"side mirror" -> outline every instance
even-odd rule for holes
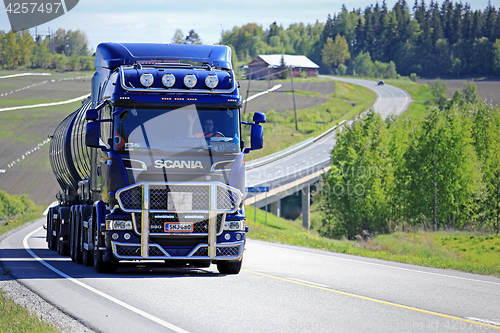
[[[90,109],[86,111],[85,118],[87,121],[92,120],[96,120],[98,117],[98,110],[96,109]]]
[[[251,139],[251,147],[245,149],[243,153],[247,153],[252,150],[256,150],[264,148],[263,147],[263,127],[259,124],[252,124],[250,141]]]
[[[266,121],[266,115],[264,113],[260,112],[255,112],[253,117],[253,121],[257,124],[261,123],[265,123]]]
[[[262,149],[263,147],[263,127],[259,124],[253,124],[251,130],[251,149],[254,150]]]
[[[91,122],[86,124],[85,143],[87,147],[91,147],[98,148],[100,147],[99,143],[100,123],[98,122]]]

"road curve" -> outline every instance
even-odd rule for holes
[[[331,150],[335,143],[335,131],[316,142],[297,152],[286,156],[264,165],[247,171],[246,176],[246,187],[265,185],[275,186],[274,180],[279,179],[284,179],[285,181],[294,174],[302,172],[306,175],[308,170],[329,160]],[[350,84],[358,85],[374,91],[377,97],[373,105],[374,110],[382,115],[384,119],[391,115],[399,116],[408,108],[412,101],[411,97],[409,93],[397,87],[387,84],[378,86],[377,82],[366,80],[341,78],[330,76],[320,75],[321,78],[325,78],[337,80]]]
[[[500,279],[459,272],[414,266],[315,250],[248,240],[242,273],[236,276],[219,275],[215,268],[203,269],[185,269],[129,264],[120,267],[117,274],[97,274],[93,268],[77,265],[47,249],[44,231],[41,227],[44,221],[40,220],[3,239],[0,243],[0,256],[3,268],[11,270],[11,274],[20,282],[54,305],[92,329],[101,332],[360,332],[434,332],[478,331],[500,326]]]

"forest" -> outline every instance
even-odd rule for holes
[[[384,1],[363,9],[348,10],[346,6],[332,16],[328,13],[325,24],[318,21],[313,24],[295,23],[286,28],[273,22],[267,30],[255,23],[249,23],[223,33],[220,43],[232,46],[239,62],[247,63],[260,54],[304,54],[319,65],[322,73],[336,73],[340,66],[340,72],[364,76],[371,73],[359,66],[363,57],[374,63],[389,65],[392,61],[400,75],[409,75],[413,73],[419,76],[445,76],[500,75],[500,11],[490,4],[483,10],[472,10],[470,4],[446,0],[440,4],[433,0],[428,4],[423,0],[417,0],[412,4],[399,0],[390,10]]]
[[[89,48],[89,43],[86,34],[80,30],[72,31],[67,31],[63,29],[59,29],[54,33],[44,38],[40,36],[33,37],[28,31],[16,32],[11,31],[9,32],[0,31],[0,68],[8,69],[12,69],[20,67],[25,68],[35,68],[65,70],[94,70],[94,61]]]
[[[457,90],[451,101],[435,96],[436,104],[424,120],[417,120],[411,117],[394,118],[384,121],[379,114],[369,112],[350,127],[346,127],[339,136],[331,154],[331,168],[320,191],[322,209],[324,213],[320,233],[325,236],[337,238],[346,237],[351,238],[364,232],[370,235],[408,229],[412,226],[425,230],[469,230],[500,233],[500,106],[494,106],[479,99],[475,83],[465,84],[462,92]]]

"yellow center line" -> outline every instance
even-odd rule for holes
[[[249,273],[266,277],[287,282],[308,287],[330,292],[342,295],[356,298],[377,303],[391,306],[404,309],[422,313],[440,317],[448,319],[456,320],[462,322],[495,329],[500,330],[500,326],[496,325],[489,324],[485,322],[477,321],[444,314],[440,313],[416,308],[395,303],[379,300],[373,298],[367,297],[345,292],[340,291],[320,286],[292,280],[258,272],[247,270],[241,270],[248,273]]]

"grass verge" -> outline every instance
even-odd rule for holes
[[[415,232],[409,233],[399,232],[388,235],[382,235],[372,239],[351,241],[347,240],[335,240],[319,236],[314,231],[306,232],[297,221],[288,221],[267,213],[267,227],[265,223],[265,212],[259,208],[254,222],[254,207],[248,206],[246,210],[249,229],[248,237],[253,239],[285,244],[301,246],[329,251],[417,265],[445,269],[451,269],[500,277],[500,235],[484,235],[462,232]]]
[[[11,300],[0,290],[0,332],[10,332],[14,333],[21,332],[59,332],[53,325],[44,322],[35,315],[31,313],[24,307],[17,304]],[[4,223],[0,227],[0,235],[4,234],[10,230],[14,229],[28,222],[40,217],[45,208],[42,206],[37,206],[33,213],[26,214],[18,218],[14,218],[6,219]],[[1,275],[7,275],[9,271],[2,271]]]

